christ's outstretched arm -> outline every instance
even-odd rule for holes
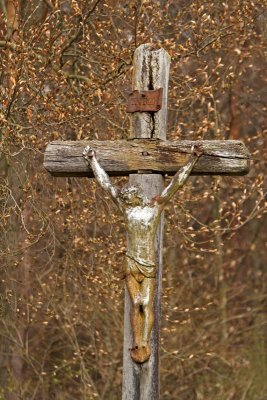
[[[96,159],[95,152],[90,146],[86,146],[83,152],[83,156],[87,162],[91,167],[94,173],[94,175],[99,185],[112,197],[116,204],[120,207],[120,204],[118,198],[118,191],[116,187],[112,185],[112,183],[108,175]]]
[[[168,201],[169,201],[179,188],[181,188],[186,182],[192,171],[194,166],[203,153],[203,148],[201,144],[192,146],[192,153],[186,164],[175,174],[170,183],[156,199],[163,209]]]

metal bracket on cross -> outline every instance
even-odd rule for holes
[[[127,107],[125,111],[129,113],[136,112],[158,112],[162,107],[162,98],[163,88],[158,88],[160,89],[142,91],[136,90],[132,91],[129,95]]]

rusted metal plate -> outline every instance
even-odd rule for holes
[[[128,102],[126,112],[130,113],[137,112],[156,112],[160,110],[162,106],[162,98],[163,88],[158,88],[160,89],[144,91],[135,90],[129,94]]]

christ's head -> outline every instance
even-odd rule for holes
[[[140,206],[145,205],[148,201],[141,188],[137,186],[127,185],[125,185],[121,190],[119,193],[119,196],[123,203],[130,206]]]

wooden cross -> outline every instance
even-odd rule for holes
[[[138,186],[149,200],[156,198],[164,189],[164,174],[173,175],[187,163],[192,151],[192,146],[196,145],[201,147],[203,153],[192,169],[192,174],[223,175],[245,175],[249,170],[249,153],[241,141],[166,141],[168,83],[170,58],[164,49],[154,49],[149,43],[136,48],[133,64],[133,91],[133,99],[143,96],[142,92],[160,89],[160,97],[161,107],[159,111],[136,111],[140,104],[135,103],[127,108],[133,110],[129,140],[107,141],[86,141],[52,142],[46,147],[44,164],[46,169],[54,176],[94,177],[93,170],[89,168],[83,154],[85,148],[89,145],[95,152],[99,163],[109,176],[122,176],[129,175],[129,185]],[[156,279],[153,301],[154,318],[153,327],[150,337],[150,348],[151,354],[146,362],[140,363],[134,361],[129,350],[133,345],[133,336],[130,318],[132,310],[132,304],[127,289],[125,293],[123,374],[123,400],[159,400],[159,349],[160,327],[160,308],[162,265],[163,218],[163,212],[160,219],[154,245],[157,260]],[[149,108],[147,102],[145,106]]]

